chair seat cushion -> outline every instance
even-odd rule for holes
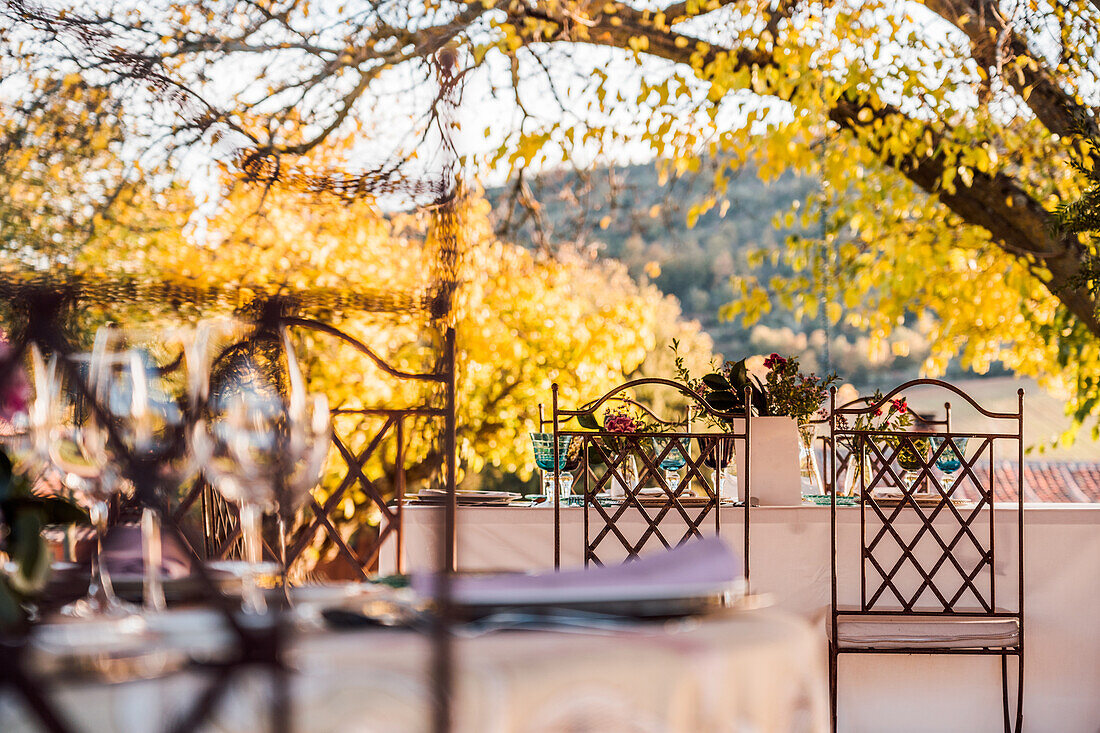
[[[976,648],[995,648],[1016,647],[1020,642],[1020,628],[1018,618],[1006,618],[883,616],[859,615],[847,617],[842,615],[837,618],[837,645],[842,648],[890,649],[907,648],[935,649]]]

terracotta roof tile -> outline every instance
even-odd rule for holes
[[[1100,502],[1100,462],[1024,461],[1024,501],[1064,503],[1077,503]],[[995,499],[999,501],[1017,501],[1017,461],[997,461],[994,473]]]

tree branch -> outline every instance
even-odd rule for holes
[[[938,189],[944,172],[945,160],[934,143],[926,157],[918,158],[911,153],[900,158],[886,157],[886,162],[928,193],[938,195],[941,202],[967,223],[986,229],[1003,250],[1031,267],[1038,262],[1050,272],[1051,279],[1043,283],[1055,298],[1095,335],[1100,338],[1100,321],[1095,300],[1080,283],[1084,257],[1080,240],[1070,233],[1055,238],[1049,232],[1050,214],[1010,176],[999,172],[993,175],[974,170],[971,186],[960,186],[952,193]],[[637,11],[622,7],[615,16],[599,16],[586,36],[589,43],[623,49],[630,48],[631,39],[642,35],[648,41],[647,54],[692,67],[705,81],[714,73],[712,64],[724,57],[725,64],[735,69],[761,69],[775,65],[771,53],[750,49],[720,48],[694,37],[656,26]],[[896,115],[904,117],[900,110],[841,99],[829,114],[830,119],[844,129],[857,132],[876,118]],[[1060,101],[1058,107],[1040,119],[1046,124],[1062,125]],[[858,115],[864,107],[872,112],[870,122],[859,121]],[[943,139],[930,129],[936,142]],[[1039,98],[1048,98],[1042,91]]]
[[[1051,133],[1066,136],[1072,135],[1079,126],[1077,120],[1087,120],[1094,137],[1100,133],[1087,108],[1077,102],[1057,84],[1042,59],[1032,53],[1025,38],[1016,33],[1000,14],[996,3],[970,0],[926,0],[927,7],[963,31],[971,41],[971,54],[978,64],[1000,75],[1023,99],[1036,116]],[[1006,47],[1012,58],[1025,59],[1016,72],[998,67],[994,38],[1004,37]]]

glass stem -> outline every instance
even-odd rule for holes
[[[109,508],[107,502],[102,499],[96,499],[89,508],[89,516],[96,533],[96,550],[92,557],[91,578],[91,586],[88,591],[88,596],[101,598],[106,606],[120,605],[114,593],[110,576],[102,557],[104,540],[106,534]]]
[[[144,604],[147,611],[164,611],[166,606],[161,575],[162,556],[161,529],[158,512],[150,507],[146,507],[143,511],[141,522],[144,573]]]
[[[247,569],[244,579],[243,596],[243,606],[246,613],[259,614],[267,613],[267,606],[257,580],[257,571],[256,567],[262,558],[262,512],[259,506],[253,503],[243,502],[240,507],[240,520],[244,546],[244,552]]]
[[[278,523],[279,527],[281,582],[283,595],[288,607],[292,606],[289,592],[287,558],[287,545],[286,520],[280,512]]]
[[[678,470],[670,470],[665,470],[665,479],[669,489],[672,494],[676,493],[680,480],[680,476]]]

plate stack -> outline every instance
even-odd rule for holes
[[[456,503],[461,506],[506,506],[516,500],[523,498],[521,494],[509,492],[475,491],[456,491]],[[429,504],[442,506],[447,501],[447,494],[444,490],[432,489],[422,489],[418,494],[405,494],[405,500],[413,504]]]

